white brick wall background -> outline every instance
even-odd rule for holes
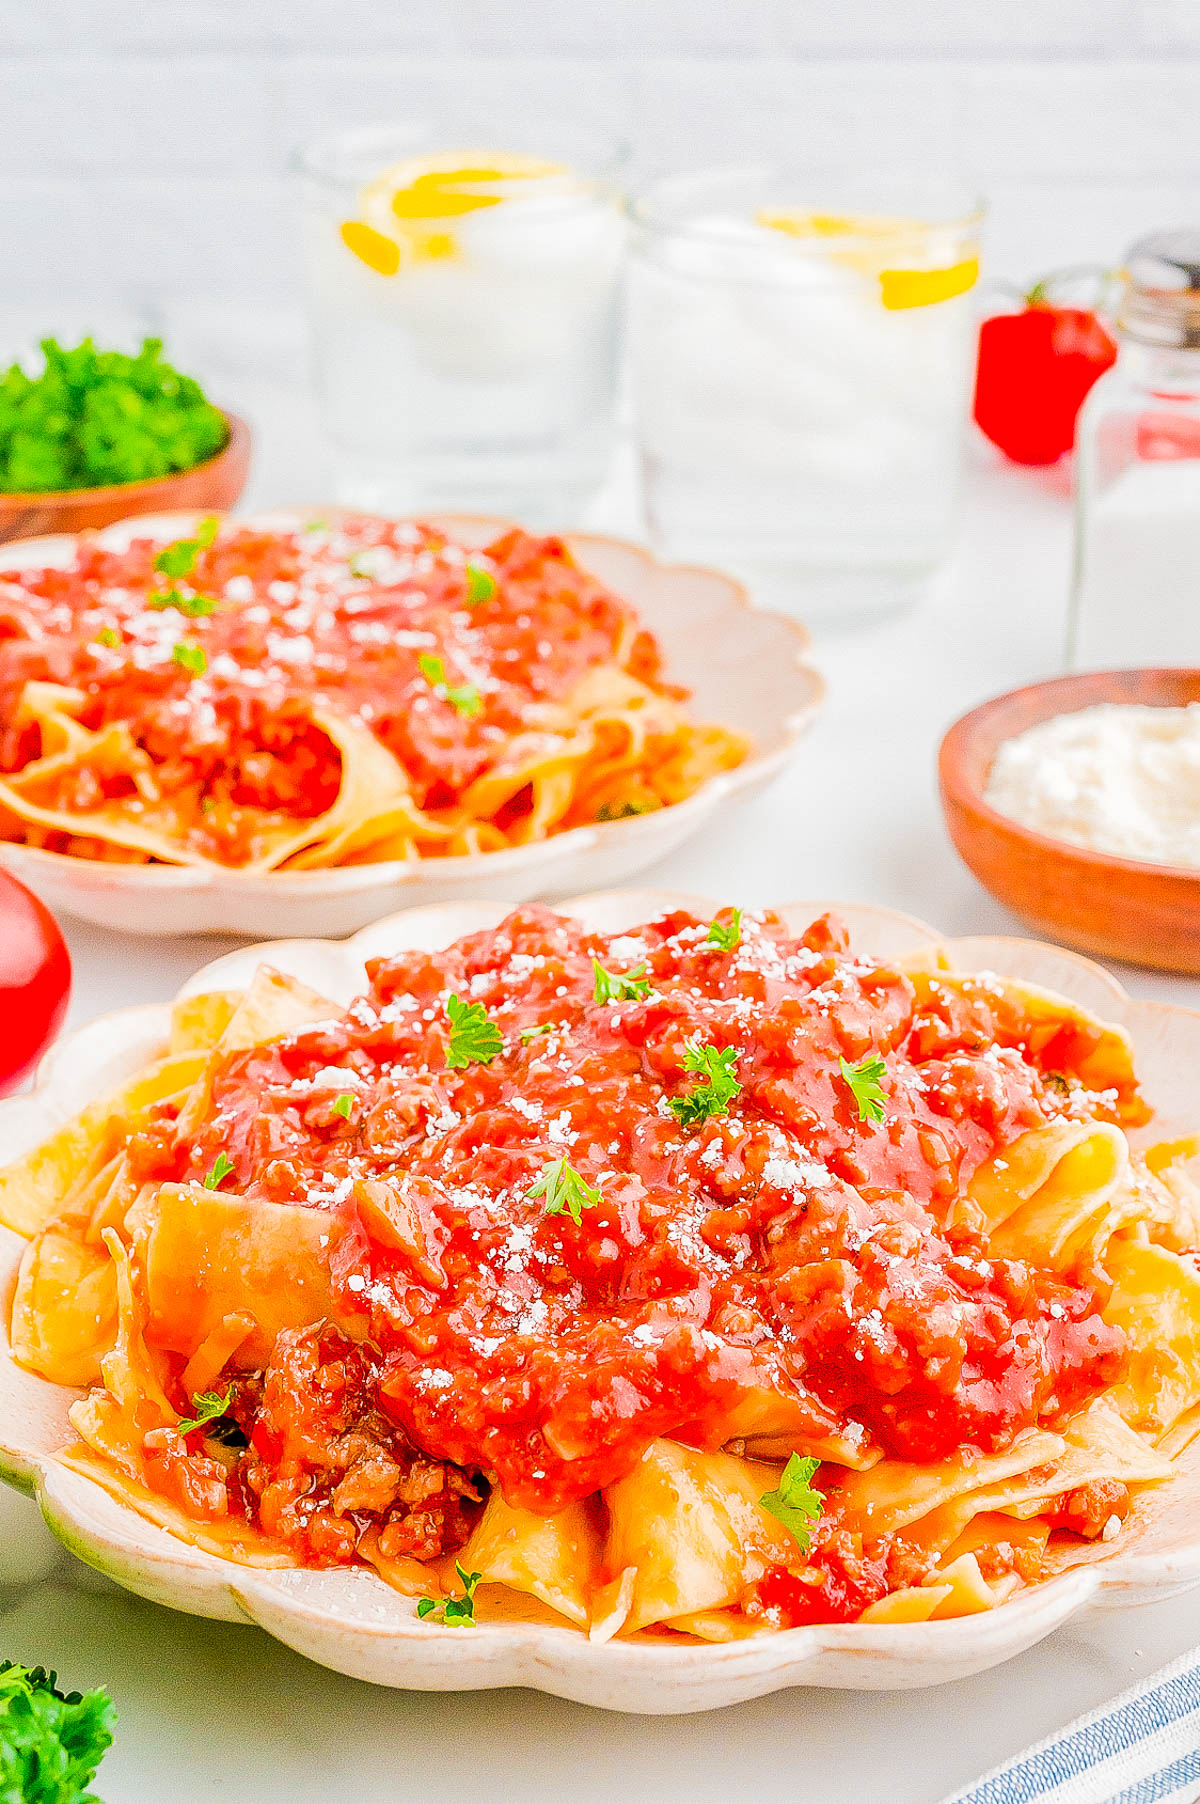
[[[945,167],[968,174],[990,200],[990,271],[1022,279],[1065,262],[1114,259],[1134,233],[1157,224],[1200,220],[1200,0],[0,0],[0,305],[94,308],[223,301],[275,307],[295,297],[285,158],[295,143],[328,126],[471,106],[486,143],[490,106],[581,118],[627,137],[643,172],[770,152],[812,165]]]

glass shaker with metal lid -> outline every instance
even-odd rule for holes
[[[1117,320],[1120,348],[1117,364],[1094,386],[1081,413],[1076,436],[1076,539],[1068,659],[1073,668],[1101,669],[1156,665],[1200,665],[1200,228],[1152,233],[1136,242],[1126,258],[1125,285]]]

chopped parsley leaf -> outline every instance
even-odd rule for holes
[[[471,684],[453,686],[447,685],[444,662],[440,656],[422,653],[419,658],[420,672],[439,699],[446,701],[460,714],[469,717],[476,715],[482,711],[482,699],[478,688]]]
[[[171,578],[186,576],[192,571],[200,551],[212,545],[219,529],[219,519],[215,516],[207,516],[199,523],[194,538],[184,538],[164,546],[154,558],[153,565],[155,570]]]
[[[595,818],[598,823],[605,823],[641,815],[657,811],[661,805],[657,801],[631,799],[621,802],[605,802],[598,808]]]
[[[348,1121],[350,1117],[353,1105],[353,1094],[343,1092],[338,1095],[332,1106],[335,1114]]]
[[[121,641],[117,632],[111,626],[104,626],[98,632],[96,636],[98,643],[110,649],[117,649],[120,645]]]
[[[583,1209],[601,1203],[602,1195],[600,1189],[589,1184],[568,1162],[565,1157],[560,1157],[545,1167],[541,1175],[527,1194],[529,1200],[545,1199],[544,1214],[568,1214],[577,1227],[581,1225]]]
[[[734,907],[731,912],[731,920],[727,925],[716,919],[709,923],[705,944],[713,945],[724,951],[732,951],[740,943],[742,910]]]
[[[232,1173],[234,1167],[232,1162],[225,1153],[221,1151],[217,1156],[213,1164],[203,1180],[203,1187],[210,1190],[217,1190],[224,1179]]]
[[[489,1064],[503,1049],[503,1041],[499,1030],[489,1018],[483,1003],[465,1003],[455,994],[450,994],[445,1005],[445,1013],[451,1028],[446,1051],[446,1063],[449,1068],[461,1069],[474,1062]]]
[[[455,1570],[464,1589],[461,1596],[438,1600],[427,1596],[420,1599],[417,1605],[417,1616],[422,1619],[430,1617],[448,1626],[474,1626],[476,1622],[474,1611],[475,1605],[475,1591],[483,1575],[479,1572],[469,1573],[456,1561]]]
[[[174,645],[171,653],[173,662],[195,676],[203,675],[207,668],[207,656],[202,646],[193,642],[181,641]]]
[[[360,579],[373,579],[375,575],[375,547],[370,547],[354,553],[349,560],[349,570],[351,575]]]
[[[521,1029],[519,1037],[521,1042],[525,1044],[537,1038],[553,1031],[555,1024],[549,1022]]]
[[[888,1075],[886,1065],[878,1055],[869,1054],[855,1065],[849,1065],[843,1056],[839,1060],[841,1076],[849,1087],[857,1104],[859,1122],[882,1123],[885,1114],[886,1094],[881,1081]]]
[[[465,567],[466,587],[466,606],[476,606],[493,599],[497,591],[497,585],[494,576],[484,568],[468,562]]]
[[[685,1071],[701,1074],[705,1081],[685,1095],[669,1099],[669,1106],[682,1126],[694,1126],[709,1118],[724,1114],[735,1097],[740,1093],[742,1086],[736,1075],[737,1051],[731,1047],[720,1049],[693,1039],[686,1043],[683,1056],[683,1067]]]
[[[778,1488],[763,1495],[760,1500],[761,1507],[774,1516],[794,1538],[802,1552],[807,1552],[811,1544],[811,1532],[809,1524],[819,1518],[825,1494],[812,1488],[810,1482],[820,1462],[814,1457],[802,1457],[793,1452],[783,1470]]]
[[[157,610],[173,607],[188,617],[194,618],[211,615],[217,606],[213,597],[200,593],[185,593],[173,584],[169,589],[154,592],[147,598],[147,607]]]
[[[644,962],[625,975],[610,973],[593,957],[594,989],[594,1000],[598,1003],[627,1000],[638,1001],[645,999],[652,989],[652,982],[644,976],[645,968]]]

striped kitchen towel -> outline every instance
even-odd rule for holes
[[[1191,1804],[1200,1798],[1200,1649],[1194,1650],[1091,1714],[1082,1718],[945,1800],[944,1804],[1106,1804]]]

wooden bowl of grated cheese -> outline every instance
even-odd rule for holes
[[[989,892],[1040,933],[1088,952],[1164,970],[1200,975],[1200,669],[1151,668],[1071,675],[1024,687],[991,700],[960,718],[944,737],[939,753],[939,784],[949,833],[962,859]]]

